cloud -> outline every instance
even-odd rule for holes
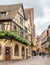
[[[44,12],[44,16],[42,17],[38,17],[34,20],[36,27],[36,31],[37,35],[40,35],[42,32],[43,31],[46,29],[47,29],[48,25],[49,27],[50,21],[50,8],[48,7],[44,7],[43,12]],[[38,31],[38,32],[37,33],[37,31]]]
[[[46,0],[45,3],[49,8],[50,6],[50,0]]]
[[[35,19],[36,17],[40,16],[41,17],[43,16],[43,6],[40,0],[38,1],[38,0],[33,0],[32,2],[31,0],[27,0],[28,1],[24,0],[24,7],[33,7],[34,8]],[[26,2],[25,2],[26,1]]]

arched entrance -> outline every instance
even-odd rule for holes
[[[3,50],[3,56],[4,60],[10,61],[12,58],[12,44],[11,40],[6,40],[3,44],[3,48],[4,52]]]

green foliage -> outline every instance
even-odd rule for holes
[[[17,33],[16,31],[12,32],[6,31],[0,31],[0,38],[10,38],[8,39],[12,38],[10,39],[15,40],[22,43],[26,45],[29,45],[29,41],[24,38],[20,37]]]

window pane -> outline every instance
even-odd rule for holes
[[[23,29],[20,28],[20,36],[23,37],[24,31],[23,33]]]
[[[22,56],[25,56],[25,49],[26,48],[22,47]]]
[[[17,56],[19,55],[19,49],[18,45],[15,45],[15,50],[14,48],[15,56]]]

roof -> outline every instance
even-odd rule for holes
[[[12,5],[0,5],[0,15],[3,13],[8,13],[8,15],[6,16],[0,16],[0,20],[5,19],[13,19],[15,16],[17,12],[21,6],[23,4],[14,4]]]
[[[23,9],[25,10],[25,14],[26,16],[30,15],[31,11],[33,11],[33,8],[25,8],[27,9]]]
[[[27,17],[31,14],[30,13],[31,8],[28,8],[24,9],[24,10],[26,18],[29,18]]]
[[[25,11],[25,16],[28,20],[29,17],[31,25],[35,24],[34,23],[34,12],[33,8],[27,8],[23,11]],[[33,22],[32,23],[32,21],[33,21]]]

